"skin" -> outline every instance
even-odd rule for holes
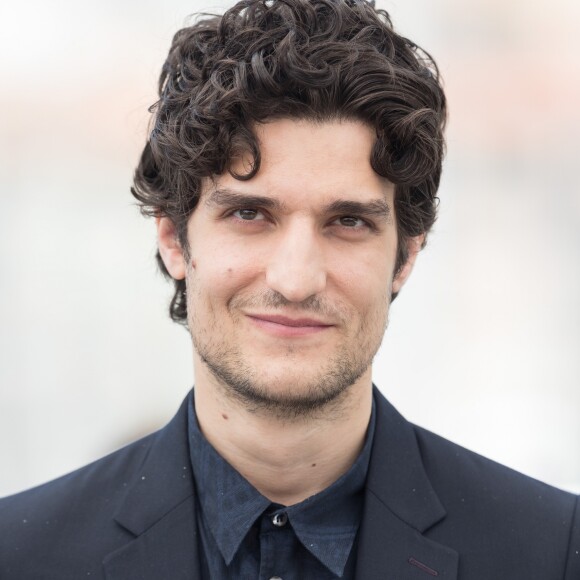
[[[203,433],[214,448],[264,495],[278,504],[293,505],[328,487],[350,468],[361,449],[370,416],[372,400],[371,364],[386,330],[391,293],[399,291],[410,273],[422,240],[410,240],[408,263],[394,276],[397,238],[393,185],[373,171],[369,160],[375,137],[372,128],[358,121],[337,120],[321,123],[281,118],[255,127],[262,156],[261,168],[253,179],[240,182],[227,173],[206,182],[199,202],[188,223],[189,253],[180,247],[172,221],[165,217],[157,218],[159,251],[170,274],[177,279],[186,278],[189,322],[194,348],[196,413]],[[246,173],[248,158],[231,163],[235,173]]]

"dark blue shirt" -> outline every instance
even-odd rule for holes
[[[353,579],[356,556],[355,540],[362,515],[363,496],[375,426],[375,404],[373,399],[372,412],[363,449],[350,470],[326,489],[297,504],[287,507],[273,503],[257,491],[245,478],[223,459],[200,432],[191,395],[188,421],[191,460],[196,487],[198,528],[200,539],[201,571],[203,580],[271,580],[316,580]]]

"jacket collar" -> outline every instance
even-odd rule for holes
[[[376,430],[366,486],[364,512],[359,533],[356,578],[367,580],[418,580],[436,576],[450,580],[454,580],[457,574],[458,556],[456,552],[421,535],[446,516],[446,512],[425,472],[413,426],[403,418],[375,387],[376,413]],[[155,435],[149,452],[134,480],[128,487],[128,492],[115,517],[117,522],[136,536],[134,540],[105,558],[104,563],[107,580],[154,580],[161,578],[200,580],[194,482],[190,464],[187,425],[187,409],[190,402],[191,392],[171,422]]]
[[[194,482],[191,468],[187,430],[187,410],[192,395],[191,391],[182,404],[178,412],[168,425],[154,435],[150,450],[141,467],[128,487],[126,495],[115,516],[116,522],[136,536],[134,540],[106,557],[103,563],[107,580],[156,580],[160,578],[169,578],[177,580],[200,580]]]
[[[447,579],[456,579],[459,555],[454,551],[428,539],[422,534],[445,517],[446,512],[427,476],[423,464],[413,425],[406,421],[374,386],[374,394],[377,405],[377,420],[375,438],[366,487],[365,506],[359,536],[356,577],[368,580],[410,580],[437,576]]]

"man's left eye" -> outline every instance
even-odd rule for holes
[[[344,216],[337,219],[336,221],[341,225],[348,228],[358,228],[366,226],[366,222],[360,218],[351,216]]]

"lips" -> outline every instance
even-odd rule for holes
[[[295,319],[279,315],[267,315],[251,314],[250,317],[255,319],[291,327],[328,327],[334,325],[310,318],[299,318]]]
[[[263,314],[247,314],[247,317],[254,326],[271,336],[285,338],[296,338],[317,334],[333,327],[333,324],[329,324],[323,321],[307,317],[293,318],[281,315]]]

